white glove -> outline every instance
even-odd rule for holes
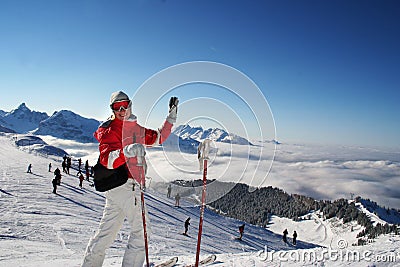
[[[174,124],[176,122],[177,116],[177,111],[179,100],[177,97],[171,97],[169,103],[169,113],[166,119],[169,123]]]
[[[138,143],[133,143],[135,144],[130,144],[126,146],[123,148],[123,152],[126,157],[144,157],[146,153],[143,145]]]

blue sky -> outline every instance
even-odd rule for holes
[[[109,116],[108,102],[110,93],[121,88],[132,96],[138,87],[154,74],[173,65],[197,60],[218,62],[233,67],[251,78],[260,89],[272,110],[276,125],[277,138],[284,142],[310,142],[351,145],[400,147],[400,104],[400,1],[377,1],[352,0],[324,1],[151,1],[100,1],[54,0],[16,1],[0,0],[0,110],[10,111],[24,101],[32,110],[45,111],[50,115],[56,110],[69,109],[83,116],[103,120]],[[191,95],[180,90],[180,98],[188,100]],[[223,93],[217,91],[218,100],[224,99]]]

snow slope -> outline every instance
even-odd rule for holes
[[[1,181],[0,200],[0,266],[80,266],[87,242],[96,229],[101,216],[104,203],[104,194],[96,192],[85,180],[83,190],[78,187],[79,182],[73,171],[70,175],[63,175],[62,182],[57,195],[51,193],[52,189],[51,181],[53,176],[48,170],[48,165],[51,161],[53,168],[61,165],[60,159],[51,157],[46,158],[20,150],[12,143],[12,134],[1,134],[0,139],[0,159],[3,163],[0,167]],[[206,209],[202,241],[202,256],[213,253],[217,254],[217,262],[212,266],[312,266],[319,265],[338,266],[349,265],[360,266],[360,262],[345,262],[326,257],[299,262],[292,256],[303,253],[323,253],[326,248],[318,246],[317,238],[307,241],[309,235],[320,235],[315,226],[302,225],[297,247],[282,243],[279,226],[293,230],[301,227],[290,221],[275,221],[275,227],[270,226],[270,230],[250,225],[246,225],[243,243],[233,239],[238,235],[237,228],[242,222],[215,214]],[[174,256],[179,256],[179,266],[193,262],[195,255],[199,207],[183,200],[181,204],[183,208],[174,208],[172,200],[157,192],[162,192],[150,186],[146,195],[146,201],[149,211],[152,228],[149,250],[151,260],[156,262]],[[374,255],[395,255],[395,260],[400,261],[396,254],[399,250],[400,240],[398,236],[385,236],[370,245],[353,249],[361,252],[372,251]],[[107,254],[104,266],[120,266],[124,249],[128,238],[128,230],[125,224]],[[192,219],[188,237],[181,235],[184,222],[189,215]],[[33,165],[31,175],[25,172],[29,162]],[[365,266],[371,262],[364,256],[361,266]],[[396,266],[396,261],[383,264],[387,266]],[[273,260],[264,256],[273,254]]]
[[[70,175],[64,175],[57,195],[51,194],[52,188],[51,182],[53,175],[47,170],[50,161],[54,168],[61,165],[57,159],[39,157],[18,149],[12,143],[11,135],[0,136],[0,143],[3,148],[0,153],[0,159],[7,163],[1,166],[0,171],[3,175],[3,182],[1,188],[1,206],[0,211],[3,215],[1,219],[0,248],[0,266],[78,266],[83,256],[84,250],[88,240],[96,228],[101,215],[104,202],[104,195],[95,191],[86,182],[83,189],[78,188],[78,180],[73,171]],[[182,203],[182,208],[175,208],[172,200],[157,194],[152,194],[150,189],[146,199],[152,224],[152,236],[150,244],[150,254],[154,260],[169,257],[169,255],[178,255],[190,262],[195,254],[199,207],[189,203]],[[243,242],[239,242],[234,239],[238,234],[236,229],[241,222],[220,216],[207,210],[205,215],[204,230],[202,241],[202,254],[219,253],[230,253],[255,252],[263,249],[265,243],[270,243],[274,249],[291,249],[280,242],[280,236],[259,227],[248,226]],[[107,260],[107,266],[113,266],[119,262],[128,237],[126,228],[124,228],[108,253]],[[182,236],[183,224],[188,216],[192,217],[192,224],[189,231],[190,237]],[[27,164],[32,163],[33,174],[26,173]],[[314,247],[314,245],[300,242],[302,247]]]

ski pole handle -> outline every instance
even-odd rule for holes
[[[209,159],[209,154],[211,143],[212,141],[210,139],[206,139],[201,143],[199,144],[198,151],[198,157],[202,159]]]

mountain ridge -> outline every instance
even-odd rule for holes
[[[93,132],[97,129],[101,122],[94,119],[85,118],[69,110],[55,111],[50,117],[44,112],[31,111],[24,102],[17,107],[9,112],[1,111],[0,114],[0,125],[4,131],[9,130],[22,134],[46,135],[69,140],[73,140],[85,143],[96,142],[95,138],[93,136]]]
[[[188,124],[185,125],[180,125],[176,127],[173,133],[179,136],[183,139],[190,138],[194,140],[199,141],[206,139],[210,139],[216,142],[220,142],[227,143],[243,145],[254,145],[245,138],[242,137],[233,133],[229,133],[223,129],[215,128],[210,128],[204,129],[200,126],[195,126],[193,127]]]
[[[59,138],[87,143],[92,142],[97,142],[93,135],[95,131],[101,123],[100,121],[83,117],[69,110],[65,110],[55,111],[50,117],[44,112],[31,111],[24,102],[16,108],[9,112],[0,110],[0,125],[4,131],[14,131],[17,133],[29,133],[37,135],[48,135]],[[242,145],[253,145],[249,140],[233,133],[229,133],[223,129],[215,128],[210,128],[204,129],[200,126],[192,126],[188,125],[178,125],[172,132],[171,136],[164,144],[166,147],[173,148],[186,153],[197,153],[197,147],[199,143],[206,138],[218,142]]]
[[[64,139],[75,140],[80,141],[85,143],[96,142],[96,140],[93,135],[93,133],[99,126],[100,122],[94,119],[88,119],[81,116],[71,111],[67,110],[63,110],[56,112],[50,117],[44,120],[39,123],[39,127],[32,132],[33,134],[40,135],[49,135],[60,138]]]
[[[25,133],[36,128],[41,121],[46,119],[49,117],[46,112],[41,112],[33,111],[28,108],[25,103],[21,103],[17,108],[10,111],[2,115],[2,120],[5,125],[2,126],[13,130],[20,133]]]

